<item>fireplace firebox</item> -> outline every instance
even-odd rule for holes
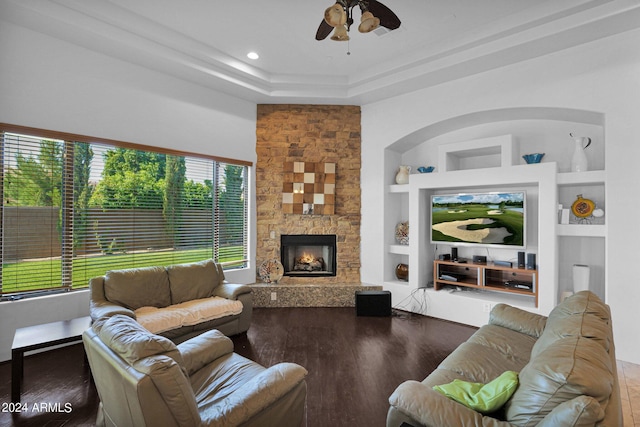
[[[281,261],[284,268],[284,276],[311,277],[317,277],[336,276],[336,235],[306,235],[281,235]]]

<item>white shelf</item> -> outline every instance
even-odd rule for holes
[[[388,189],[389,193],[408,193],[409,191],[409,185],[407,184],[392,184],[394,185],[389,185]]]
[[[557,230],[557,236],[582,237],[606,237],[606,226],[601,224],[559,224]]]
[[[389,253],[397,254],[402,255],[409,255],[409,245],[390,245],[389,248]]]
[[[392,280],[388,281],[384,281],[383,284],[385,286],[393,285],[394,286],[398,285],[403,286],[409,286],[409,282],[405,281],[397,280]]]
[[[557,182],[559,186],[582,185],[603,185],[606,181],[606,170],[593,170],[595,171],[580,172],[558,173],[557,176]]]

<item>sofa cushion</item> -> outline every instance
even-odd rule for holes
[[[166,268],[168,274],[171,298],[171,304],[178,304],[187,301],[205,298],[212,296],[214,290],[221,282],[216,264],[210,259],[202,262],[173,265]]]
[[[495,412],[503,406],[515,391],[518,385],[518,374],[513,371],[506,371],[486,384],[459,380],[455,380],[447,384],[439,385],[432,387],[437,391],[454,400],[472,409],[485,414]]]
[[[611,346],[610,323],[610,312],[607,306],[594,294],[588,291],[582,291],[568,298],[553,309],[549,315],[544,331],[532,349],[531,358],[535,358],[539,353],[557,340],[568,337],[577,336],[587,337],[600,343],[607,352]]]
[[[528,362],[531,349],[535,342],[535,338],[509,329],[494,325],[484,325],[442,361],[437,370],[448,370],[456,373],[463,379],[474,382],[487,383],[508,370],[519,372]],[[431,386],[445,382],[427,384]],[[425,381],[432,379],[430,375]]]
[[[242,301],[224,299],[219,297],[213,297],[187,301],[179,304],[175,304],[164,308],[148,307],[143,307],[135,311],[137,321],[149,331],[153,333],[160,333],[186,326],[191,326],[211,320],[228,316],[239,315],[243,309]]]
[[[605,413],[598,401],[591,397],[583,395],[563,403],[559,405],[548,415],[544,419],[537,427],[589,427],[593,426],[598,422],[604,419]]]
[[[91,326],[104,344],[117,354],[130,365],[142,359],[156,355],[165,355],[176,361],[178,364],[182,364],[182,357],[175,344],[167,338],[150,333],[133,319],[128,316],[120,315],[113,315],[115,316],[100,319]]]
[[[553,309],[548,318],[544,331],[532,349],[530,362],[520,371],[520,386],[506,406],[507,420],[516,424],[526,426],[535,425],[562,403],[583,395],[591,396],[597,400],[603,409],[606,405],[614,386],[615,373],[610,355],[610,314],[607,306],[592,293],[584,290],[572,296]]]
[[[108,271],[105,276],[104,283],[105,296],[108,301],[128,308],[134,310],[144,306],[166,307],[171,304],[169,281],[164,267],[146,267],[142,268],[138,268]]]

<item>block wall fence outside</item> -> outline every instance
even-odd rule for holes
[[[257,160],[255,169],[256,177],[256,231],[257,235],[256,254],[257,267],[266,260],[280,257],[280,235],[285,234],[337,234],[337,275],[332,277],[295,278],[284,276],[280,284],[303,284],[324,285],[360,283],[360,235],[361,201],[360,190],[361,144],[360,106],[318,105],[261,105],[257,106],[256,144]],[[336,163],[336,188],[335,215],[321,215],[284,214],[282,209],[283,171],[284,163],[297,161]]]

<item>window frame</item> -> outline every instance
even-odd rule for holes
[[[214,176],[213,193],[213,205],[214,217],[212,233],[214,240],[212,247],[216,254],[219,247],[219,243],[214,236],[220,234],[215,222],[218,217],[218,171],[222,164],[243,167],[245,171],[244,178],[244,227],[242,231],[244,259],[221,263],[225,268],[244,269],[249,269],[249,213],[250,207],[249,190],[252,162],[248,161],[147,145],[102,138],[23,126],[4,123],[0,123],[1,144],[5,142],[4,134],[9,133],[26,135],[42,139],[48,139],[64,141],[63,148],[63,161],[67,171],[73,169],[73,150],[76,143],[99,144],[119,148],[137,150],[167,155],[195,158],[213,162]],[[59,286],[42,289],[11,292],[4,292],[0,281],[0,300],[23,298],[27,296],[49,294],[70,291],[78,288],[73,288],[71,273],[74,256],[73,251],[73,213],[75,209],[73,197],[73,174],[71,174],[71,186],[64,182],[69,179],[69,175],[63,173],[62,186],[61,227],[63,231],[60,243],[61,247],[61,255],[62,273]],[[4,145],[0,149],[0,191],[0,221],[4,220],[4,185],[5,175],[4,166]],[[0,248],[4,247],[4,224],[0,224]],[[2,273],[0,264],[0,279]],[[0,261],[4,260],[0,254]]]

